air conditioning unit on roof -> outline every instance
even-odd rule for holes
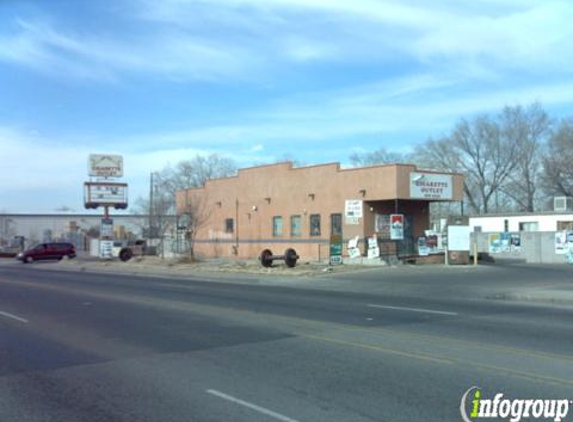
[[[567,197],[564,196],[560,197],[554,197],[554,211],[559,212],[573,211],[573,198],[571,197]]]

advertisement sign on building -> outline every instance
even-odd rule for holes
[[[404,216],[401,214],[390,214],[390,236],[391,240],[402,240],[404,237]]]
[[[501,252],[505,252],[507,253],[511,251],[511,234],[507,232],[503,232],[500,234]]]
[[[417,242],[418,250],[418,254],[421,256],[428,256],[430,252],[430,248],[428,246],[426,237],[419,237]]]
[[[500,253],[501,251],[501,234],[499,233],[489,233],[488,236],[488,247],[489,253]]]
[[[567,241],[567,232],[565,231],[557,231],[559,232],[555,232],[555,253],[563,255],[567,253],[568,248]]]
[[[363,201],[361,200],[346,200],[345,203],[345,217],[356,218],[362,218],[363,216]]]
[[[521,252],[521,235],[518,233],[512,233],[511,236],[511,252],[517,253]]]
[[[98,177],[123,177],[123,157],[119,155],[99,154],[91,154],[88,159],[88,172],[89,176]]]
[[[385,240],[390,239],[390,215],[376,214],[375,217],[375,229],[377,233],[380,238]]]
[[[451,175],[436,174],[430,173],[422,173],[414,172],[410,174],[410,197],[413,199],[440,199],[449,200],[453,199],[453,179]]]

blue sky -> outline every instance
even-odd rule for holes
[[[181,0],[45,1],[1,0],[0,11],[0,210],[15,212],[46,212],[65,205],[82,212],[82,184],[87,178],[87,156],[91,153],[122,153],[131,198],[146,194],[149,172],[198,154],[216,153],[233,158],[242,166],[272,161],[288,156],[309,164],[332,161],[347,162],[350,153],[386,148],[405,152],[430,137],[446,132],[460,118],[497,110],[506,105],[539,101],[557,118],[573,115],[573,2],[551,0],[397,1],[369,0]]]

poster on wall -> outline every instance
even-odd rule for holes
[[[430,248],[428,246],[426,237],[419,237],[417,242],[418,248],[418,252],[419,256],[428,256],[430,252]]]
[[[391,240],[403,240],[404,236],[404,218],[403,214],[390,214],[390,234]]]
[[[509,253],[511,250],[511,234],[508,232],[502,232],[500,235],[501,252],[504,252]]]
[[[520,253],[521,251],[521,237],[519,233],[513,233],[512,232],[510,241],[511,247],[510,245],[511,252],[516,253]]]
[[[567,253],[568,248],[567,241],[567,232],[565,231],[557,231],[559,232],[555,232],[555,253],[558,254],[562,255]]]
[[[500,233],[489,233],[488,236],[488,247],[489,253],[500,253],[501,249],[501,237]]]
[[[363,216],[363,201],[361,200],[346,200],[345,203],[345,217],[358,218],[362,218]]]
[[[425,230],[426,245],[428,248],[430,254],[436,254],[444,251],[444,249],[442,241],[442,237],[441,233],[436,232],[432,230]]]
[[[566,238],[567,236],[567,246],[568,250],[573,250],[573,231],[569,230],[567,232]]]
[[[376,214],[375,219],[375,230],[378,235],[380,239],[391,239],[390,232],[391,232],[390,225],[390,215]]]

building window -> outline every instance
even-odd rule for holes
[[[282,236],[283,234],[283,220],[282,216],[276,216],[274,217],[273,218],[273,236]]]
[[[557,229],[558,231],[569,230],[573,230],[573,221],[558,221],[557,224]]]
[[[301,216],[299,215],[294,215],[290,217],[290,223],[291,231],[290,229],[291,235],[292,237],[296,237],[301,236],[302,232],[302,223]]]
[[[311,214],[310,217],[310,235],[313,236],[320,236],[321,234],[320,218],[320,214]]]
[[[519,225],[519,231],[533,232],[538,231],[538,222],[520,222]]]
[[[342,214],[338,213],[334,214],[331,214],[331,235],[342,235]]]
[[[229,218],[225,220],[225,232],[228,233],[233,233],[234,231],[234,220],[231,218]]]

